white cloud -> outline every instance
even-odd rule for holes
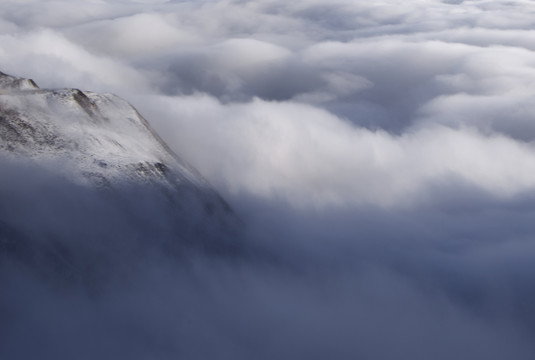
[[[299,206],[322,205],[374,204],[381,206],[398,206],[418,204],[430,186],[444,181],[472,186],[499,198],[509,198],[533,188],[535,183],[535,149],[530,145],[517,142],[502,135],[483,135],[475,128],[461,127],[455,129],[441,126],[427,127],[398,136],[382,131],[372,131],[354,126],[320,109],[303,104],[268,102],[257,99],[247,104],[223,105],[213,98],[204,95],[178,98],[162,97],[153,99],[153,105],[161,111],[155,123],[165,138],[180,153],[195,164],[210,180],[223,188],[228,187],[231,192],[247,192],[264,197],[283,196]],[[173,114],[171,119],[164,114]]]
[[[20,76],[32,77],[38,80],[42,85],[50,87],[80,87],[103,91],[120,91],[132,87],[141,90],[147,88],[147,82],[136,69],[107,57],[92,54],[77,44],[73,43],[57,32],[50,30],[41,30],[11,35],[0,35],[0,58],[4,67],[4,71],[14,73]]]
[[[129,16],[94,22],[76,27],[66,35],[78,43],[99,54],[104,54],[108,56],[141,56],[147,54],[155,54],[164,50],[175,49],[198,41],[197,35],[181,30],[179,24],[175,24],[175,19],[169,15],[154,13],[142,13]]]

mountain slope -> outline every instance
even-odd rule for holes
[[[18,79],[0,73],[0,149],[6,150],[17,157],[24,156],[38,161],[57,159],[74,163],[81,172],[71,171],[78,181],[84,182],[99,179],[105,182],[123,181],[127,178],[134,181],[158,180],[164,183],[171,181],[169,177],[163,176],[167,170],[171,170],[177,181],[182,181],[201,186],[207,186],[201,176],[174,156],[169,149],[153,131],[148,124],[130,104],[114,95],[85,92],[76,89],[40,90],[32,80]]]
[[[40,271],[44,268],[75,278],[93,278],[96,273],[106,273],[110,268],[131,266],[155,253],[179,256],[192,249],[218,253],[235,251],[239,222],[229,207],[196,171],[172,153],[134,108],[124,100],[112,94],[101,94],[73,89],[42,90],[31,80],[18,78],[0,73],[0,165],[3,169],[0,184],[0,256],[4,262],[25,264]]]

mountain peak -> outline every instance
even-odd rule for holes
[[[16,77],[0,72],[0,90],[16,90],[20,91],[29,90],[36,90],[40,88],[37,85],[32,79],[20,78]]]
[[[219,252],[235,251],[235,245],[231,239],[239,228],[239,221],[224,200],[217,194],[197,171],[173,153],[132,105],[114,94],[102,94],[76,89],[41,89],[31,80],[19,78],[0,73],[0,165],[3,169],[0,185],[0,194],[4,194],[0,206],[0,256],[7,249],[26,261],[52,251],[52,264],[58,261],[55,257],[66,249],[76,256],[69,260],[69,267],[79,266],[76,259],[89,259],[93,264],[101,255],[110,259],[118,256],[114,251],[138,253],[157,251],[180,253],[182,249],[190,247]],[[102,246],[95,255],[84,254],[85,242]],[[135,258],[123,261],[133,263]]]
[[[109,183],[125,181],[140,181],[157,180],[161,182],[169,182],[168,176],[174,176],[171,182],[189,182],[198,186],[204,186],[206,182],[197,171],[176,156],[153,130],[145,119],[126,101],[113,94],[102,94],[76,89],[40,89],[32,80],[15,77],[1,73],[0,78],[0,125],[0,149],[5,150],[12,157],[24,157],[41,162],[60,160],[71,165],[67,171],[72,180],[84,182],[91,179],[99,179]],[[164,174],[160,169],[170,169]]]

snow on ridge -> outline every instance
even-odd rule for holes
[[[6,174],[0,177],[0,193],[13,195],[0,206],[0,243],[3,229],[13,229],[17,235],[7,239],[12,244],[28,244],[17,256],[24,262],[31,262],[34,249],[40,253],[43,245],[57,253],[64,248],[77,255],[70,258],[67,273],[75,271],[81,260],[91,263],[113,262],[120,257],[120,263],[137,262],[144,252],[163,251],[179,257],[186,248],[218,253],[234,252],[240,245],[236,240],[241,230],[241,222],[230,207],[195,170],[179,159],[152,130],[145,119],[126,101],[113,94],[101,94],[75,89],[29,89],[8,85],[24,81],[1,74],[0,79],[5,86],[0,95],[0,166]],[[86,253],[86,246],[79,246],[80,241],[93,245],[94,239],[98,239],[97,251]],[[41,267],[53,271],[55,262],[45,258]],[[82,270],[79,277],[91,277],[93,273]],[[109,248],[108,244],[119,244],[120,252]],[[5,211],[12,207],[16,212]]]
[[[31,79],[20,78],[8,75],[0,71],[0,91],[13,90],[23,91],[26,90],[35,90],[39,89],[36,83]]]
[[[103,185],[124,181],[145,182],[155,182],[174,187],[180,182],[205,187],[207,183],[194,169],[178,158],[154,132],[144,118],[126,101],[113,94],[100,94],[73,89],[40,89],[32,80],[14,77],[0,72],[0,151],[12,158],[32,159],[41,163],[61,163],[67,176],[76,182]]]

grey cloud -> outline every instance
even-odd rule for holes
[[[18,262],[6,261],[4,250],[0,270],[0,283],[5,291],[0,296],[0,307],[6,316],[0,327],[2,356],[28,358],[38,354],[44,359],[76,357],[181,358],[216,357],[225,359],[270,358],[322,358],[331,354],[343,359],[364,356],[375,359],[411,356],[420,359],[453,357],[502,359],[511,356],[528,360],[534,351],[531,342],[535,321],[529,305],[532,301],[530,262],[534,249],[529,239],[533,229],[529,209],[533,209],[533,199],[506,202],[490,201],[483,196],[467,202],[470,208],[452,210],[435,206],[402,212],[370,207],[296,211],[281,201],[242,197],[230,198],[249,226],[249,245],[261,250],[262,257],[214,255],[192,252],[178,260],[159,252],[150,256],[125,250],[125,246],[132,246],[132,239],[100,238],[113,241],[117,248],[80,239],[78,244],[66,241],[63,257],[55,253],[57,261],[69,259],[69,249],[79,256],[108,255],[113,262],[101,275],[106,279],[97,281],[99,291],[86,293],[85,288],[57,286],[58,276],[44,282],[40,279],[47,276],[46,268],[39,267],[39,278]],[[85,193],[55,181],[51,184],[40,178],[49,193],[64,196],[51,204],[37,202],[48,209],[35,208],[31,213],[10,213],[19,220],[52,212],[70,211],[69,221],[56,225],[55,231],[75,228],[73,221],[88,221],[87,214],[64,207],[66,200],[79,204]],[[101,213],[106,203],[97,200],[97,213],[111,224],[122,218],[122,214]],[[13,201],[3,202],[2,220],[22,196],[14,194]],[[139,237],[139,223],[131,223],[133,236]],[[39,195],[27,193],[27,201],[35,200]],[[116,268],[132,266],[136,265],[118,274]],[[86,268],[81,274],[98,274]],[[158,244],[153,242],[148,247],[157,250]],[[96,198],[89,196],[86,200],[94,203]],[[31,184],[30,190],[42,189]]]
[[[248,63],[245,54],[242,64],[230,64],[226,66],[217,64],[222,60],[209,54],[196,54],[173,60],[165,77],[165,82],[162,87],[163,91],[169,95],[180,94],[190,95],[197,92],[205,92],[217,97],[223,101],[250,101],[254,96],[269,100],[277,100],[282,101],[291,99],[297,95],[308,92],[310,88],[321,86],[325,81],[319,77],[314,69],[303,65],[292,58],[268,61],[263,64]]]

